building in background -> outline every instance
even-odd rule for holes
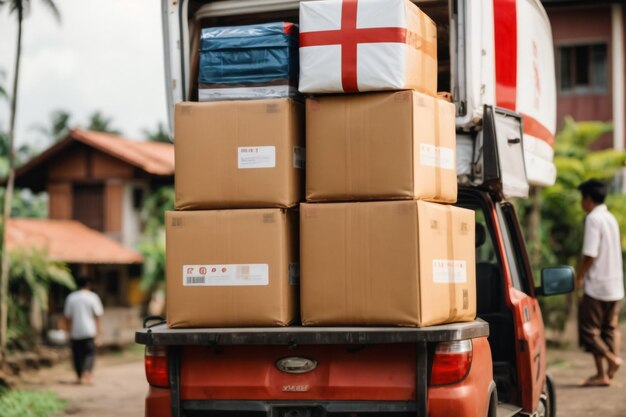
[[[624,59],[626,52],[626,34],[624,28],[626,24],[626,6],[624,1],[582,0],[542,0],[550,20],[554,39],[557,82],[557,116],[560,129],[566,116],[570,116],[579,121],[587,120],[612,121],[614,128],[613,133],[605,135],[593,146],[598,149],[613,148],[623,150],[625,146],[626,95],[625,82],[626,73]]]
[[[26,249],[34,247],[45,252],[49,258],[67,263],[75,276],[86,275],[93,279],[94,289],[102,298],[105,309],[103,324],[105,342],[118,344],[132,342],[135,329],[140,326],[139,310],[144,297],[139,288],[143,258],[136,249],[145,228],[141,213],[145,198],[157,187],[174,184],[174,148],[173,144],[131,140],[105,133],[74,129],[64,138],[16,170],[16,187],[30,190],[35,193],[48,192],[48,219],[11,219],[7,228],[7,242],[10,249]],[[51,289],[49,306],[50,316],[48,326],[57,328],[67,290],[59,287]]]

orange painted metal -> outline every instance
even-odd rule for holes
[[[293,348],[278,346],[243,346],[221,347],[217,350],[207,347],[188,347],[183,350],[181,376],[181,399],[301,400],[358,400],[381,401],[408,401],[415,398],[416,370],[416,347],[409,344],[350,346],[305,346]],[[279,371],[275,364],[278,359],[296,356],[318,360],[317,368],[310,373],[292,374]]]
[[[159,388],[150,386],[145,401],[145,417],[171,417],[171,401],[170,390],[166,388]]]
[[[465,379],[458,383],[439,387],[430,387],[428,394],[428,417],[454,417],[487,416],[490,397],[490,385],[493,379],[491,351],[486,338],[473,339],[473,358],[470,370]]]

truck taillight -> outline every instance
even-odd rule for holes
[[[169,387],[169,376],[167,356],[167,348],[163,346],[146,346],[145,351],[145,369],[147,380],[150,385],[161,387]]]
[[[463,341],[445,342],[439,343],[434,356],[431,378],[431,385],[446,385],[456,383],[464,379],[470,370],[472,359],[472,342],[469,340],[461,340]]]

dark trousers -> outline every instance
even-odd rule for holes
[[[73,357],[73,365],[78,378],[81,378],[84,372],[91,372],[93,368],[95,353],[95,343],[94,338],[88,338],[86,339],[72,340],[71,345]]]
[[[608,352],[619,354],[616,344],[619,343],[620,334],[618,326],[618,319],[620,302],[608,302],[597,300],[585,294],[583,297],[579,306],[579,340],[580,344],[586,351],[598,356],[604,356]]]

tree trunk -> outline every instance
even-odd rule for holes
[[[11,98],[11,109],[7,151],[9,170],[4,200],[3,215],[3,224],[1,230],[2,251],[1,256],[0,285],[0,362],[4,361],[5,357],[5,350],[7,342],[8,305],[8,286],[10,262],[6,243],[6,237],[7,223],[11,213],[12,202],[15,177],[15,153],[14,144],[18,91],[19,74],[20,70],[23,12],[23,8],[17,7],[18,21],[18,30],[16,56],[14,72],[13,92]]]

